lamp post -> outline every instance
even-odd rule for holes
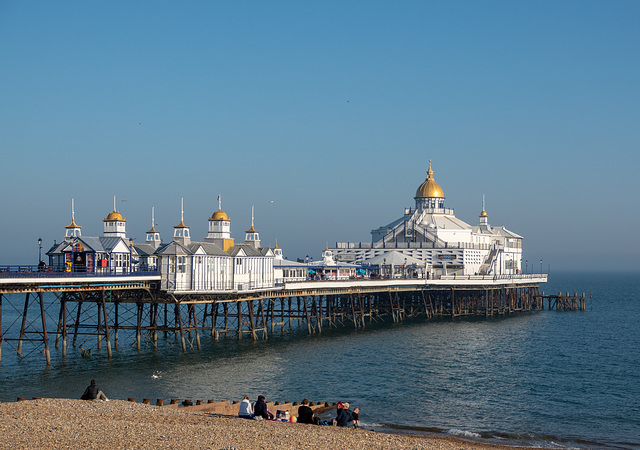
[[[544,273],[543,272],[543,261],[541,258],[540,263],[540,268],[541,266],[540,274]]]
[[[39,257],[38,262],[39,264],[41,260],[42,262],[41,252],[42,246],[42,242],[43,242],[42,238],[40,238],[38,239],[39,253]]]
[[[528,273],[528,260],[525,260],[525,264],[526,270],[525,268],[525,273]]]

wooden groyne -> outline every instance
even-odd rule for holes
[[[180,408],[186,411],[197,412],[205,412],[215,414],[234,416],[238,415],[240,401],[217,401],[210,399],[205,402],[204,400],[196,400],[195,403],[189,399],[185,399],[181,401],[178,399],[171,399],[167,402],[163,398],[159,398],[152,404],[158,407]],[[275,414],[277,410],[289,412],[290,415],[298,416],[299,401],[283,401],[285,402],[276,401],[274,402],[266,402],[267,409]],[[316,413],[322,413],[336,408],[338,402],[310,402],[309,407]],[[152,405],[151,398],[144,398],[142,404]],[[26,397],[18,397],[16,402],[27,401]],[[126,400],[130,402],[137,403],[135,398],[130,397]],[[41,399],[44,397],[33,397],[33,400]]]

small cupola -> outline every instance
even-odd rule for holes
[[[65,240],[70,240],[75,237],[81,237],[81,227],[75,223],[74,204],[74,199],[72,199],[72,219],[71,224],[65,227]]]
[[[442,189],[433,177],[433,171],[431,167],[431,161],[429,161],[429,166],[426,180],[417,188],[416,195],[414,198],[416,203],[416,209],[421,210],[427,209],[438,210],[444,209],[444,194]]]
[[[274,250],[273,250],[275,258],[275,259],[280,260],[284,259],[283,258],[283,251],[278,246],[277,241],[276,239],[276,244]]]
[[[218,199],[218,210],[214,212],[208,221],[208,234],[204,241],[218,239],[230,239],[230,219],[226,213],[221,208],[221,198],[219,194]]]
[[[152,226],[150,230],[146,232],[146,238],[145,242],[157,248],[161,245],[162,242],[160,236],[159,232],[155,229],[154,208],[152,206]]]
[[[173,240],[183,245],[187,245],[191,243],[190,236],[190,228],[184,224],[183,217],[183,199],[181,199],[181,222],[176,226],[174,226],[174,231]]]
[[[124,217],[116,209],[116,196],[114,196],[114,207],[113,211],[108,214],[106,218],[104,218],[104,231],[103,235],[106,237],[117,237],[126,238],[126,221]]]
[[[484,195],[483,193],[482,207],[482,211],[479,215],[479,224],[482,226],[489,228],[488,219],[488,214],[485,209],[485,202]]]
[[[328,249],[327,245],[325,249],[322,253],[323,263],[327,265],[331,264],[335,264],[335,262],[332,251]]]
[[[260,240],[259,233],[254,227],[254,208],[252,205],[251,224],[251,228],[245,232],[245,244],[251,245],[255,248],[260,248]]]

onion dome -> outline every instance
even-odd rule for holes
[[[146,232],[149,233],[156,233],[159,231],[155,230],[154,226],[152,226],[152,228],[148,231]]]
[[[245,232],[248,233],[258,233],[257,229],[256,231],[253,225],[252,224],[250,229]]]
[[[104,221],[125,221],[124,217],[117,211],[113,210],[115,211],[110,212],[106,218],[105,217]]]
[[[209,220],[212,221],[230,221],[230,219],[225,212],[220,209],[219,208],[212,216]]]
[[[487,212],[483,209],[484,210],[480,213],[479,217],[488,217],[488,216]]]
[[[420,185],[416,192],[416,198],[429,197],[438,197],[443,198],[444,194],[442,189],[438,183],[433,179],[433,172],[431,168],[431,160],[429,163],[429,168],[427,172],[427,177],[425,181]]]
[[[68,228],[80,228],[82,227],[76,224],[74,219],[72,217],[72,223],[64,228],[70,229]]]
[[[181,222],[176,226],[173,228],[190,228],[184,224],[182,219]]]

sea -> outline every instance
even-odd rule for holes
[[[39,352],[20,358],[7,342],[3,344],[0,365],[0,402],[33,397],[79,398],[92,378],[108,396],[117,399],[189,399],[240,400],[245,394],[254,399],[264,394],[268,401],[296,401],[333,402],[342,400],[360,408],[362,427],[380,432],[455,437],[470,441],[526,447],[640,449],[640,273],[557,272],[549,274],[549,281],[540,288],[547,293],[584,291],[588,301],[584,312],[540,311],[501,317],[429,321],[418,318],[398,324],[388,323],[368,324],[364,331],[347,326],[309,335],[305,328],[256,341],[216,340],[202,335],[202,349],[183,352],[178,341],[160,339],[157,348],[147,343],[139,352],[131,341],[115,350],[110,360],[104,346],[84,359],[77,348],[70,347],[66,359],[52,346],[52,363],[48,368]],[[5,300],[3,304],[3,330],[18,313]]]

